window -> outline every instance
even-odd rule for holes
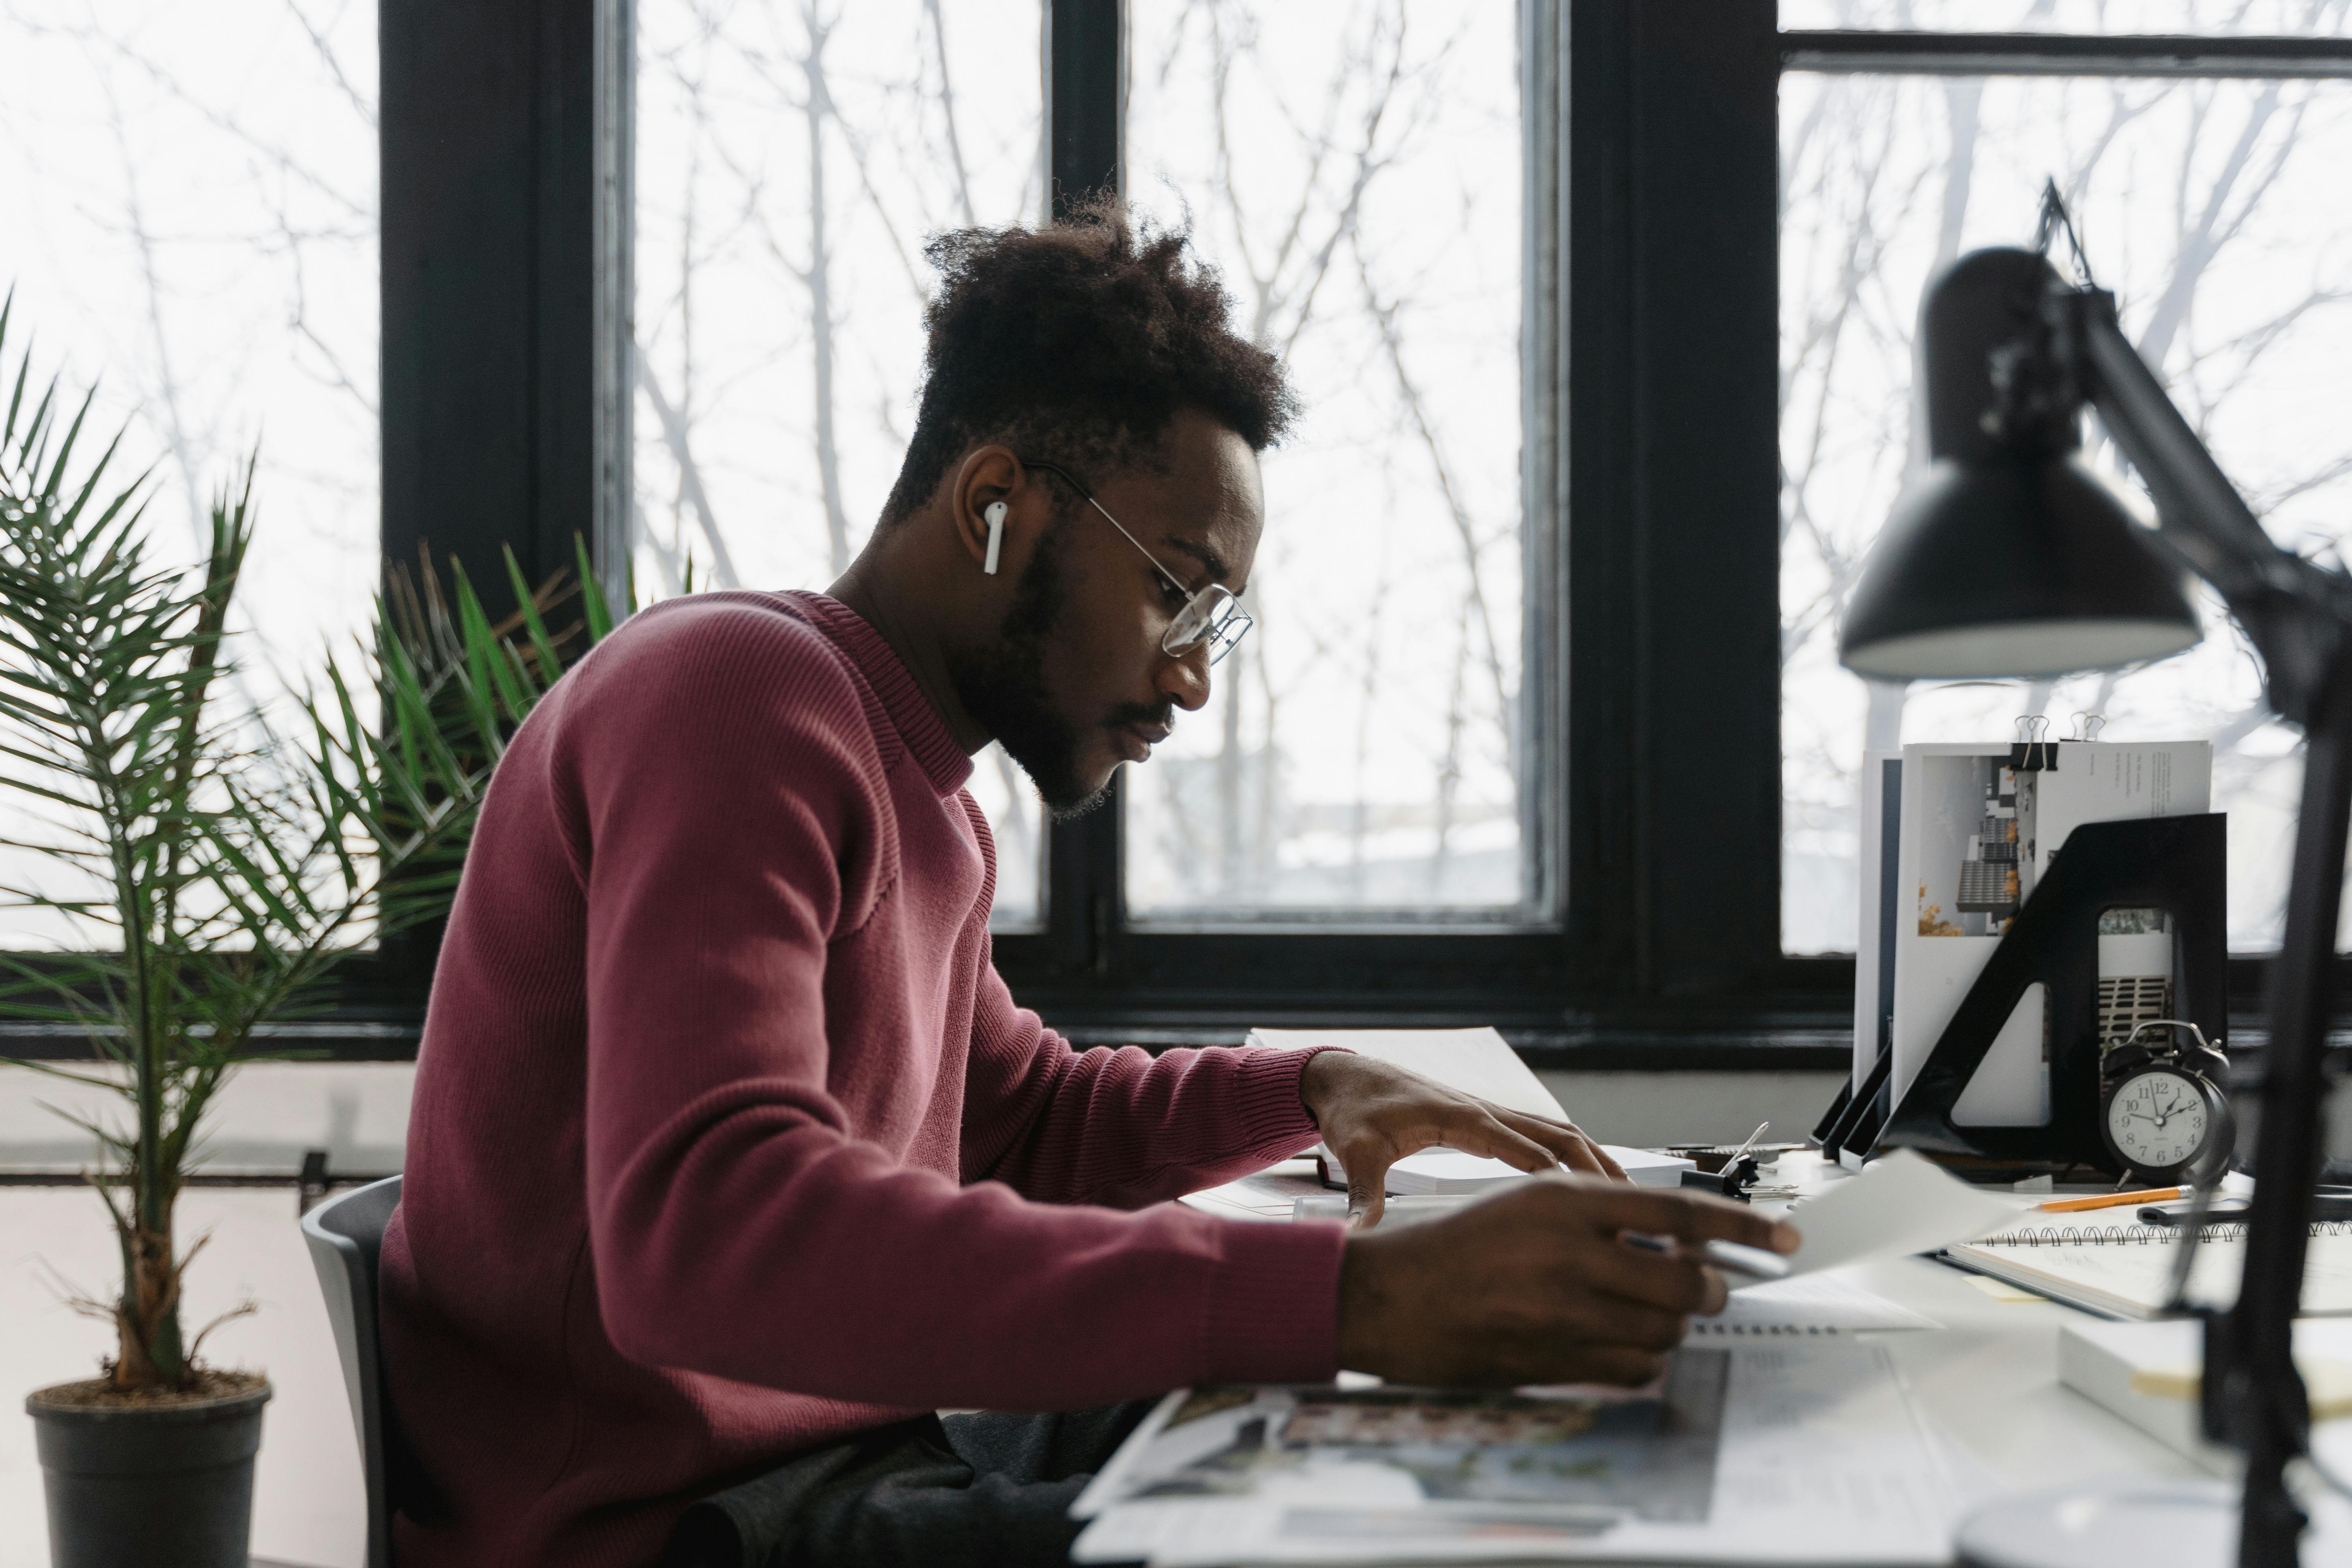
[[[2251,648],[2210,593],[2202,605],[2209,637],[2192,651],[2142,669],[2057,681],[1867,686],[1835,665],[1835,625],[1844,597],[1911,465],[1909,406],[1912,328],[1923,288],[1945,261],[1979,245],[2031,243],[2042,181],[2053,177],[2071,204],[2098,281],[2117,292],[2125,327],[2276,539],[2304,552],[2337,553],[2352,529],[2352,443],[2340,369],[2352,353],[2352,241],[2339,192],[2352,144],[2352,24],[2346,5],[1885,5],[1784,2],[1782,21],[1808,26],[1999,26],[2280,36],[2335,47],[2285,78],[2218,56],[2198,71],[2131,55],[2123,41],[2053,61],[2015,39],[2019,74],[1927,74],[1875,68],[1867,35],[1825,57],[1808,35],[1781,83],[1780,204],[1783,835],[1782,942],[1793,953],[1850,950],[1854,906],[1854,782],[1863,752],[1911,741],[2006,738],[2020,713],[2046,713],[2063,735],[2079,711],[2108,719],[2107,737],[2212,739],[2216,809],[2230,813],[2231,945],[2257,951],[2277,943],[2300,768],[2297,732],[2270,719]],[[2111,472],[2122,468],[2093,423],[2086,455]]]
[[[2341,0],[1780,0],[1780,22],[1787,29],[1847,29],[1992,32],[2089,37],[2116,36],[2292,37],[2329,33],[2344,10]]]
[[[287,5],[10,7],[0,16],[0,291],[14,289],[11,351],[34,342],[36,374],[60,374],[70,394],[96,388],[95,433],[128,426],[119,479],[154,460],[149,532],[160,560],[198,560],[208,500],[257,453],[258,528],[239,601],[247,617],[240,680],[263,702],[365,625],[378,569],[378,173],[375,5],[291,0]],[[39,948],[89,941],[58,918],[10,910],[0,948]],[[20,851],[0,882],[37,867]]]
[[[1255,1021],[1488,1018],[1588,1063],[1843,1065],[1853,968],[1840,948],[1842,805],[1872,700],[1825,654],[1841,584],[1900,479],[1910,316],[1938,249],[2021,234],[2046,159],[2065,159],[2095,258],[2146,333],[2183,252],[2177,216],[2228,181],[2212,252],[2174,307],[2168,371],[2240,479],[2316,540],[2341,511],[2344,444],[2314,367],[2342,362],[2346,248],[2303,182],[2341,163],[2347,0],[2142,5],[1734,0],[1575,0],[1515,6],[1365,0],[1318,11],[1239,0],[894,0],[837,7],[648,0],[527,5],[385,15],[385,531],[396,552],[428,525],[473,551],[510,540],[545,571],[590,516],[603,569],[652,596],[709,582],[821,587],[879,507],[912,407],[922,233],[968,220],[1007,222],[1120,179],[1140,206],[1189,219],[1264,334],[1287,346],[1310,409],[1294,445],[1271,456],[1261,635],[1219,675],[1224,694],[1095,817],[1045,828],[1022,782],[982,759],[1005,869],[996,959],[1017,996],[1059,1025],[1129,1037],[1192,1038]],[[2262,810],[2292,769],[2226,634],[2181,667],[2126,676],[2105,697],[2115,721],[2189,703],[2215,728],[2239,721],[2241,867],[2259,861]],[[2024,704],[2021,690],[1914,691],[1904,722],[1979,725]],[[1953,113],[1974,101],[1969,198],[1945,231]],[[1837,360],[1782,326],[1827,312]],[[2058,717],[2098,703],[2096,682],[2041,702]],[[533,146],[512,168],[468,149]]]
[[[640,603],[699,586],[824,589],[861,549],[896,475],[916,411],[922,351],[921,309],[932,280],[920,251],[928,235],[955,226],[1033,221],[1043,208],[1042,110],[1037,0],[871,0],[852,7],[723,5],[688,0],[643,0],[637,8],[635,486],[629,554]],[[978,756],[971,785],[991,818],[1000,856],[993,925],[1002,931],[1036,925],[1044,834],[1034,794],[996,746]]]
[[[1253,590],[1265,630],[1219,675],[1223,695],[1096,816],[1046,827],[1023,780],[986,755],[975,778],[1001,846],[997,963],[1018,996],[1058,1025],[1129,1038],[1213,1038],[1252,1022],[1486,1018],[1590,1062],[1837,1061],[1851,963],[1784,949],[1780,496],[1775,133],[1782,48],[1853,33],[1781,36],[1770,0],[1580,0],[1515,6],[1365,0],[1319,11],[1240,0],[885,0],[857,6],[599,0],[342,10],[307,0],[269,13],[114,12],[113,33],[13,12],[0,60],[0,179],[30,222],[0,234],[11,275],[73,312],[32,311],[76,371],[135,351],[121,410],[152,397],[148,345],[165,344],[180,387],[205,386],[203,469],[262,433],[268,519],[353,540],[340,568],[273,558],[305,591],[273,590],[260,633],[290,647],[362,611],[376,553],[364,535],[379,443],[383,553],[455,555],[498,602],[507,546],[535,581],[569,563],[582,533],[607,585],[652,599],[706,584],[820,588],[863,542],[914,414],[925,233],[967,222],[1011,222],[1121,179],[1139,206],[1191,224],[1262,335],[1287,350],[1309,408],[1293,443],[1270,456],[1268,552]],[[412,1049],[431,952],[394,945],[352,981],[352,1055]],[[118,122],[143,153],[162,337],[124,210]],[[1878,63],[1924,106],[1906,156],[1932,157],[1937,67]],[[1790,89],[1881,90],[1801,58]]]
[[[1189,217],[1199,250],[1222,271],[1245,331],[1284,358],[1306,409],[1292,438],[1265,457],[1267,529],[1248,597],[1258,628],[1220,666],[1211,703],[1127,780],[1125,907],[1139,926],[1276,915],[1403,919],[1521,913],[1531,891],[1519,791],[1531,738],[1521,722],[1520,264],[1522,187],[1515,27],[1510,8],[1393,0],[1318,7],[1197,0],[1139,0],[1132,8],[1127,147],[1129,200],[1164,217]]]

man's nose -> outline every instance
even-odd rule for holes
[[[1198,710],[1206,703],[1211,691],[1209,643],[1205,639],[1183,654],[1168,659],[1156,679],[1156,687],[1178,706],[1188,711]]]

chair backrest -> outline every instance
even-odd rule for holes
[[[301,1217],[301,1227],[319,1277],[337,1343],[363,1465],[368,1510],[367,1568],[392,1568],[387,1420],[377,1307],[378,1264],[384,1232],[400,1198],[402,1179],[397,1174],[327,1199]]]

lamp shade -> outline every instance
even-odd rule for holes
[[[2038,341],[2043,299],[2063,286],[2042,256],[2021,250],[1984,250],[1959,258],[1931,289],[1923,306],[1919,337],[1932,462],[1901,495],[1853,594],[1840,629],[1839,659],[1869,679],[2051,677],[2157,658],[2192,647],[2202,635],[2181,574],[2150,549],[2128,500],[2080,460],[2078,395],[2042,405],[2030,426],[1996,395],[1993,366],[2005,354],[2011,377]]]

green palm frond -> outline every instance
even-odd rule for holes
[[[460,570],[446,595],[435,573],[394,574],[368,637],[297,703],[292,731],[280,734],[235,684],[227,619],[254,534],[253,464],[212,503],[205,558],[189,568],[152,561],[144,523],[148,474],[119,478],[120,434],[92,451],[90,397],[70,405],[56,381],[36,384],[28,351],[7,366],[14,298],[0,302],[0,784],[24,808],[5,846],[41,852],[59,885],[0,888],[0,903],[62,915],[104,940],[110,952],[0,956],[0,1019],[73,1027],[90,1043],[94,1068],[28,1068],[123,1094],[127,1131],[72,1115],[121,1166],[122,1201],[107,1194],[125,1259],[117,1384],[179,1384],[190,1373],[176,1309],[178,1273],[191,1254],[173,1251],[172,1211],[210,1103],[264,1023],[323,1006],[336,966],[376,936],[446,914],[492,773],[517,727],[580,651],[609,631],[613,618],[579,548],[580,577],[529,590],[510,553],[506,565],[521,609],[495,624]],[[551,631],[551,616],[577,598],[580,624]]]

